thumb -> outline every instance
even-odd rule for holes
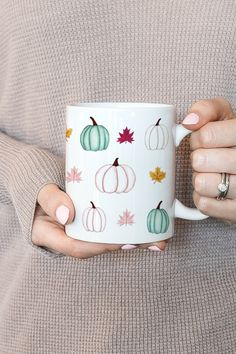
[[[208,123],[208,122],[220,120],[225,120],[230,119],[234,116],[232,108],[229,102],[222,97],[217,97],[212,99],[206,99],[200,100],[194,103],[190,109],[189,108],[188,114],[185,118],[182,123],[187,129],[192,130],[197,130]]]
[[[71,223],[73,220],[75,215],[75,211],[73,203],[71,199],[65,192],[61,191],[57,185],[50,183],[51,184],[44,185],[41,189],[38,194],[37,200],[39,204],[47,215],[51,216],[55,220],[59,222],[59,223],[63,225]]]

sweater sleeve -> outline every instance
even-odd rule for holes
[[[32,232],[32,228],[37,200],[38,193],[43,186],[49,183],[54,183],[58,185],[60,189],[64,190],[64,163],[63,158],[57,156],[46,150],[33,145],[28,145],[22,142],[12,138],[0,131],[0,191],[1,195],[0,200],[3,203],[12,203],[15,209],[21,227],[22,233],[28,243],[34,248],[40,252],[50,257],[57,257],[63,255],[55,253],[48,249],[33,244],[31,236]]]

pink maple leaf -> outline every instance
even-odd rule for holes
[[[71,182],[75,183],[76,182],[78,183],[82,181],[81,175],[82,173],[82,171],[78,172],[78,168],[74,167],[72,167],[70,172],[67,172],[66,180],[68,183]]]
[[[127,143],[127,142],[132,143],[134,141],[133,136],[134,132],[130,132],[130,131],[131,130],[126,127],[127,128],[123,129],[123,133],[121,133],[119,132],[120,137],[117,140],[120,144],[124,142]]]
[[[119,215],[119,219],[117,223],[121,226],[124,225],[130,225],[134,224],[134,214],[130,214],[132,213],[126,209],[123,213],[123,215]]]

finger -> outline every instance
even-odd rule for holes
[[[47,215],[51,216],[55,220],[59,222],[59,223],[63,225],[71,223],[73,221],[75,214],[74,206],[72,201],[70,197],[64,192],[60,190],[58,185],[49,183],[51,184],[44,185],[41,189],[38,194],[38,198],[37,199],[39,204]]]
[[[217,173],[198,173],[194,172],[193,175],[193,186],[196,192],[202,196],[214,198],[218,196],[219,195],[219,191],[217,187],[218,185],[221,181],[221,174]],[[236,175],[230,175],[230,181],[229,190],[227,194],[227,198],[232,199],[236,198]]]
[[[197,131],[192,133],[190,139],[190,147],[192,151],[199,148],[232,147],[236,146],[236,119],[231,120],[214,122],[211,122],[201,128]]]
[[[193,199],[196,206],[201,212],[212,217],[214,217],[227,220],[234,223],[236,222],[236,200],[227,199],[222,201],[218,201],[217,199],[200,196],[197,192],[193,191]]]
[[[230,148],[219,148],[217,149],[200,149],[194,150],[191,154],[192,168],[197,172],[212,172],[219,173],[224,172],[232,174],[236,174],[236,149]]]
[[[168,242],[170,241],[168,240],[162,240],[164,241],[159,241],[152,243],[148,243],[140,244],[138,247],[138,248],[143,249],[148,249],[154,251],[164,251],[166,247]]]
[[[113,244],[95,243],[78,240],[71,238],[65,234],[63,227],[53,222],[51,218],[46,216],[47,217],[41,217],[36,220],[33,231],[33,241],[36,245],[45,247],[65,255],[82,259],[89,258],[94,256],[112,251],[120,250],[121,246],[120,244]]]
[[[187,129],[194,130],[198,130],[209,122],[220,120],[232,119],[234,116],[232,108],[229,102],[222,97],[218,97],[211,99],[206,99],[200,100],[194,103],[188,112],[188,114],[185,118],[182,123]]]

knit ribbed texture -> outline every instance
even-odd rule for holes
[[[49,183],[56,183],[64,191],[64,184],[65,176],[64,167],[65,163],[63,159],[51,153],[32,145],[26,145],[21,142],[11,138],[4,134],[0,133],[0,164],[2,167],[0,170],[0,184],[9,192],[10,198],[17,214],[23,235],[30,244],[36,249],[53,257],[60,256],[42,247],[37,246],[32,243],[31,236],[32,227],[38,193],[43,186]]]
[[[0,354],[138,354],[150,353],[157,354],[232,354],[236,352],[236,281],[236,229],[213,218],[199,222],[176,220],[175,235],[164,254],[147,250],[118,251],[82,260],[57,255],[31,244],[31,230],[38,191],[46,183],[55,182],[63,189],[65,140],[65,108],[67,104],[86,101],[128,101],[170,103],[176,105],[179,122],[183,119],[192,103],[198,99],[224,96],[236,109],[235,74],[235,29],[236,7],[234,0],[177,0],[99,0],[33,0],[10,1],[2,0],[0,14],[0,259]],[[186,205],[193,206],[188,138],[177,151],[176,195]]]

